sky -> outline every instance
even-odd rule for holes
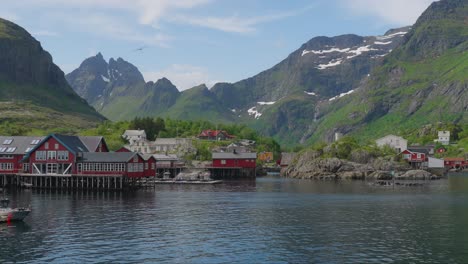
[[[255,75],[275,65],[312,38],[318,36],[333,36],[351,33],[361,35],[382,35],[389,29],[413,24],[417,18],[430,4],[432,0],[238,0],[41,0],[27,0],[13,1],[1,0],[0,17],[13,21],[29,31],[53,57],[54,61],[66,74],[76,69],[84,59],[101,52],[106,60],[120,57],[138,67],[147,81],[154,81],[166,76],[181,91],[203,83],[210,87],[217,82],[235,82]]]

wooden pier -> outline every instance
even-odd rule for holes
[[[137,181],[122,175],[74,175],[52,174],[17,174],[15,175],[0,175],[0,186],[5,187],[29,188],[50,189],[78,189],[101,190],[120,190],[133,185],[131,184]]]

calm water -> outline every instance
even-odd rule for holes
[[[232,263],[468,263],[468,174],[452,176],[447,180],[436,181],[422,187],[405,187],[394,189],[390,187],[373,187],[363,182],[345,182],[341,183],[283,179],[276,177],[261,178],[254,182],[234,183],[211,186],[159,186],[155,189],[141,190],[130,194],[112,193],[79,193],[28,191],[7,194],[19,205],[31,204],[33,211],[24,223],[0,224],[0,263],[16,262],[21,263]]]

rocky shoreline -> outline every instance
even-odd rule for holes
[[[441,177],[424,170],[414,170],[404,164],[397,162],[380,158],[371,159],[365,163],[349,161],[336,158],[321,158],[317,152],[313,151],[307,151],[297,156],[289,166],[281,170],[281,175],[285,177],[305,179],[328,180],[339,180],[341,179],[356,180],[431,180],[440,179]]]

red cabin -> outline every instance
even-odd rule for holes
[[[241,153],[231,152],[213,152],[212,155],[212,162],[213,162],[212,166],[215,168],[256,168],[256,162],[257,154],[250,152]]]
[[[449,169],[461,169],[468,168],[468,161],[464,158],[444,158],[444,166]]]
[[[423,164],[423,163],[427,161],[428,156],[427,153],[420,152],[416,152],[412,151],[409,149],[407,149],[400,153],[401,156],[402,154],[402,158],[415,168],[420,168]]]
[[[203,130],[198,136],[199,139],[212,140],[226,140],[234,138],[235,137],[231,135],[227,132],[223,130],[213,130],[209,129],[207,130]]]
[[[145,162],[143,158],[140,154],[131,152],[84,152],[78,154],[77,167],[77,174],[80,175],[125,176],[125,175],[132,178],[143,177],[145,176]]]
[[[143,157],[145,161],[144,174],[145,177],[152,177],[156,176],[156,158],[152,155],[148,154],[144,154]]]

